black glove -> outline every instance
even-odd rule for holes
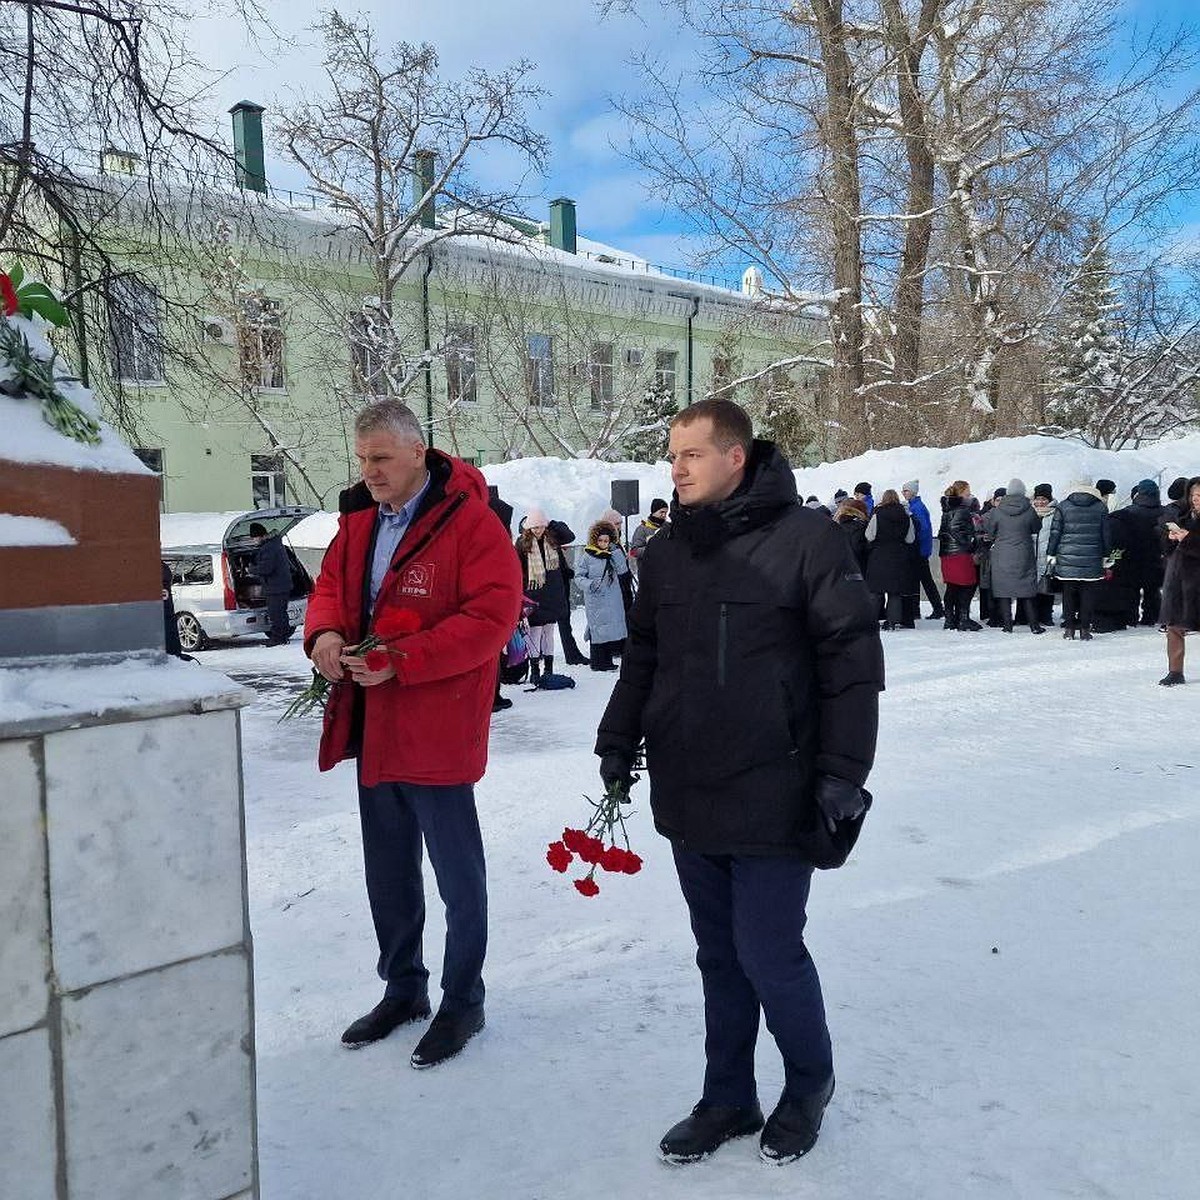
[[[815,794],[817,803],[830,833],[835,833],[839,821],[851,820],[859,816],[865,811],[866,803],[862,790],[857,786],[844,779],[828,775],[821,775],[817,777]]]
[[[600,758],[599,774],[608,791],[617,786],[628,795],[637,777],[632,774],[632,763],[629,756],[621,752],[609,752]]]

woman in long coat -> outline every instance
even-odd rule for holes
[[[1164,585],[1160,618],[1166,626],[1168,662],[1168,674],[1159,682],[1166,687],[1184,683],[1185,636],[1188,632],[1200,630],[1200,476],[1189,478],[1179,517],[1173,522],[1176,528],[1165,527],[1167,537],[1175,547]]]
[[[869,590],[881,599],[885,597],[883,629],[896,629],[903,621],[904,598],[918,593],[919,581],[914,546],[916,534],[912,519],[902,505],[898,495],[893,489],[886,489],[875,506],[865,532],[868,550],[865,578]]]
[[[613,661],[613,646],[623,644],[627,633],[625,613],[620,577],[630,570],[622,547],[615,545],[609,524],[598,521],[589,532],[588,542],[576,565],[576,575],[584,600],[590,644],[590,668],[595,671],[609,671],[617,669]]]
[[[983,532],[992,545],[990,554],[993,603],[998,608],[1002,627],[1007,632],[1013,632],[1013,601],[1018,599],[1032,634],[1042,634],[1044,630],[1037,616],[1035,600],[1038,588],[1037,539],[1042,523],[1026,494],[1025,484],[1018,478],[1009,482],[1006,492],[983,517]]]
[[[524,593],[537,606],[529,616],[530,679],[535,685],[542,673],[552,674],[554,665],[554,628],[558,622],[569,615],[566,563],[560,547],[574,542],[574,534],[563,522],[548,521],[542,509],[531,508],[524,519],[522,532],[515,545],[522,565]]]
[[[973,511],[969,483],[958,479],[947,488],[942,498],[942,516],[938,538],[938,547],[945,592],[944,600],[946,611],[944,628],[978,632],[982,626],[970,618],[970,606],[978,581],[977,567],[975,557],[979,541],[979,528]]]

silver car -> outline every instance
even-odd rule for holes
[[[261,523],[271,535],[285,536],[301,520],[317,510],[310,507],[292,506],[244,512],[227,527],[220,544],[163,546],[162,557],[172,573],[172,591],[181,646],[186,653],[204,648],[211,641],[268,633],[267,609],[261,583],[252,569],[257,542],[248,534],[251,523]],[[292,547],[283,541],[292,570],[292,588],[288,606],[288,619],[291,625],[302,628],[313,580]]]

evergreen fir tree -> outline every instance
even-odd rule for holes
[[[624,451],[630,460],[654,463],[664,459],[668,451],[670,421],[680,410],[672,390],[665,382],[660,380],[648,387],[639,403],[635,406],[630,432],[623,440]]]
[[[1079,265],[1077,285],[1069,293],[1051,351],[1045,414],[1047,424],[1058,430],[1086,435],[1097,416],[1110,406],[1124,373],[1122,342],[1118,315],[1122,309],[1114,279],[1112,260],[1105,245],[1103,225],[1093,220],[1087,227],[1085,253]]]

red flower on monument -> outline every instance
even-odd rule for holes
[[[4,272],[0,272],[0,296],[3,302],[5,316],[11,316],[17,313],[20,305],[15,286],[9,274]]]
[[[630,850],[625,825],[623,808],[629,801],[628,790],[615,783],[598,803],[589,800],[595,812],[585,829],[565,827],[559,840],[549,844],[545,857],[551,868],[558,873],[565,873],[576,857],[590,868],[586,875],[573,881],[575,889],[587,897],[593,897],[601,891],[595,877],[598,869],[615,874],[635,874],[641,870],[643,863],[641,858]],[[625,846],[617,845],[617,832]]]

